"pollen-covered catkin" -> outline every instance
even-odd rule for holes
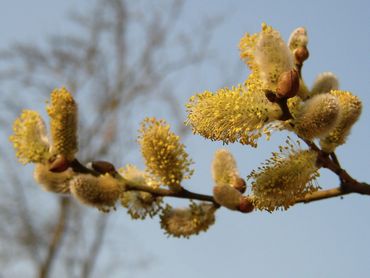
[[[170,130],[170,126],[164,121],[153,118],[146,118],[141,125],[138,141],[141,147],[141,152],[145,160],[148,172],[160,178],[163,184],[175,189],[179,189],[181,181],[185,179],[189,179],[193,173],[191,166],[193,162],[185,150],[185,146],[180,142],[180,138],[172,132]]]
[[[318,175],[316,163],[317,155],[316,151],[304,150],[294,150],[294,146],[291,143],[288,148],[280,148],[281,153],[273,153],[273,157],[266,161],[263,166],[250,174],[248,178],[253,180],[252,184],[253,200],[255,207],[261,210],[266,210],[270,212],[279,209],[287,209],[292,205],[294,205],[296,200],[303,197],[307,194],[318,190],[318,186],[315,186],[312,182]]]
[[[246,62],[256,76],[262,81],[264,89],[276,92],[278,80],[281,74],[294,69],[293,57],[289,49],[281,37],[279,32],[266,24],[262,24],[262,31],[254,35],[246,34],[240,41],[239,45],[241,58]]]
[[[49,106],[47,107],[47,111],[50,118],[50,125],[52,142],[52,146],[51,153],[57,155],[62,155],[69,160],[73,160],[78,149],[77,134],[77,105],[74,100],[71,94],[65,87],[53,90],[51,94],[51,98]]]
[[[228,143],[238,142],[256,147],[258,138],[266,131],[264,128],[267,124],[279,118],[282,113],[278,105],[269,101],[266,97],[257,80],[252,79],[248,79],[246,85],[240,85],[231,89],[225,88],[219,90],[214,93],[207,91],[191,97],[187,105],[188,119],[186,124],[192,127],[193,132],[201,135],[206,138],[213,140],[219,140]]]
[[[9,139],[13,144],[13,146],[16,151],[16,155],[20,162],[24,164],[29,163],[41,163],[46,162],[49,156],[49,145],[47,136],[46,131],[46,127],[44,122],[38,112],[30,110],[23,110],[23,111],[19,118],[16,119],[13,125],[13,135],[11,135]]]
[[[146,184],[146,179],[147,173],[138,169],[135,165],[129,164],[124,167],[123,167],[118,170],[119,172],[123,177],[125,179],[129,182],[135,184]]]
[[[311,140],[314,138],[326,136],[333,128],[336,124],[340,109],[338,100],[335,96],[328,94],[319,94],[306,101],[299,112],[293,122],[294,126],[294,131],[300,136],[306,139]]]
[[[162,197],[157,197],[150,193],[141,191],[124,191],[120,197],[121,205],[127,209],[128,214],[134,219],[144,219],[148,216],[151,218],[157,214],[161,209]]]
[[[334,151],[337,146],[344,144],[350,132],[352,126],[358,119],[361,113],[362,109],[362,104],[359,98],[346,91],[333,90],[329,94],[338,98],[340,110],[337,123],[332,131],[324,138],[320,139],[320,145],[322,148],[322,150],[329,153]]]
[[[120,196],[120,201],[122,206],[126,208],[129,215],[134,219],[145,219],[147,216],[152,217],[156,215],[161,209],[162,199],[161,197],[157,197],[150,193],[141,191],[128,190],[123,192]],[[138,185],[147,185],[157,189],[160,185],[160,181],[159,179],[144,171],[139,170],[138,168],[133,165],[128,164],[123,168],[119,169],[119,172],[122,176],[129,184]]]

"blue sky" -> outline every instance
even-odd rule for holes
[[[167,238],[159,228],[158,219],[141,222],[130,221],[124,210],[117,210],[111,220],[111,230],[120,240],[114,242],[112,249],[118,252],[121,247],[126,255],[142,253],[153,259],[149,269],[133,273],[132,277],[188,277],[308,277],[368,277],[370,270],[370,220],[370,198],[350,194],[343,199],[335,199],[303,205],[298,205],[285,212],[277,212],[272,214],[257,212],[247,215],[222,210],[218,211],[216,223],[208,232],[187,240]],[[211,42],[223,66],[222,71],[215,70],[213,64],[203,65],[201,74],[195,77],[190,69],[179,83],[179,98],[183,104],[194,92],[217,89],[225,74],[229,86],[242,82],[248,71],[234,66],[239,63],[238,42],[245,32],[257,32],[264,21],[278,29],[284,38],[288,38],[291,31],[300,25],[308,29],[310,57],[304,66],[303,73],[307,84],[311,85],[316,75],[324,71],[332,71],[339,77],[341,89],[350,91],[360,97],[364,106],[361,118],[352,131],[348,144],[338,149],[337,154],[343,166],[357,179],[370,182],[370,169],[368,159],[370,155],[369,139],[370,103],[370,1],[364,1],[272,1],[243,1],[239,0],[219,1],[200,1],[192,0],[186,2],[185,14],[179,23],[185,26],[205,15],[222,14],[224,18]],[[14,40],[36,42],[44,39],[47,34],[69,31],[70,26],[63,24],[66,12],[70,9],[85,7],[89,1],[55,1],[40,0],[36,1],[17,0],[13,1],[0,1],[0,48],[9,47]],[[195,162],[196,172],[192,180],[186,184],[195,191],[210,193],[213,187],[209,169],[214,151],[223,145],[192,135],[186,142],[188,151]],[[267,158],[285,138],[285,134],[274,134],[269,142],[261,140],[259,149],[234,145],[227,146],[236,156],[241,174],[245,176]],[[337,187],[337,178],[324,171],[319,184],[324,187]],[[107,247],[99,259],[107,260],[109,251]],[[100,277],[99,268],[94,277]],[[127,236],[120,235],[122,229]],[[118,272],[114,277],[121,277]]]

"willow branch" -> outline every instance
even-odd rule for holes
[[[297,199],[296,203],[307,203],[326,199],[331,198],[342,196],[352,193],[356,193],[366,195],[370,195],[370,185],[365,183],[359,183],[355,185],[350,185],[345,189],[342,187],[338,187],[330,189],[325,190],[321,190],[310,194],[307,194],[304,198],[298,199]]]
[[[370,195],[370,185],[363,182],[359,182],[355,179],[344,169],[340,166],[340,162],[334,152],[329,154],[324,152],[313,142],[302,138],[306,144],[311,148],[309,149],[316,151],[318,155],[317,163],[319,167],[325,168],[331,171],[339,177],[340,181],[340,187],[326,190],[318,191],[308,195],[301,199],[297,201],[306,203],[308,202],[330,198],[345,195],[351,193],[356,193],[364,195]]]
[[[370,195],[370,185],[366,183],[360,183],[351,178],[348,182],[341,186],[336,188],[329,189],[317,191],[307,195],[303,198],[297,199],[296,203],[307,203],[340,196],[346,195],[352,193],[356,193],[366,195]],[[175,191],[161,188],[154,188],[150,186],[138,184],[126,184],[128,190],[136,190],[148,192],[153,194],[157,196],[167,197],[171,197],[189,199],[196,200],[214,202],[212,203],[217,204],[214,199],[213,196],[200,194],[196,193],[183,189],[179,191]],[[349,176],[349,175],[343,170],[345,174]]]
[[[343,190],[339,187],[330,189],[324,190],[322,190],[309,194],[302,198],[298,199],[297,198],[296,204],[299,203],[308,203],[310,202],[322,200],[335,197],[341,196],[350,193],[348,192],[346,193],[342,191]]]
[[[330,156],[332,160],[332,161],[340,167],[341,167],[340,163],[335,153],[333,151],[331,154],[330,152]]]
[[[318,191],[308,194],[304,198],[297,199],[296,203],[307,203],[345,195],[352,193],[356,193],[366,195],[370,195],[370,185],[366,183],[361,183],[354,179],[343,169],[339,166],[339,162],[335,162],[330,159],[328,154],[321,151],[313,142],[305,140],[315,150],[319,151],[318,160],[320,167],[327,168],[337,174],[340,178],[342,182],[340,187]],[[181,187],[179,190],[167,189],[158,187],[154,187],[144,184],[133,183],[125,179],[114,170],[114,176],[125,186],[126,190],[134,190],[147,192],[159,197],[170,197],[195,200],[211,202],[218,206],[213,196],[192,192]],[[72,165],[73,170],[77,172],[88,173],[95,175],[99,175],[99,173],[87,168],[76,160]]]
[[[196,193],[187,190],[181,186],[180,186],[178,190],[167,189],[156,187],[149,186],[145,184],[140,184],[131,182],[122,177],[114,168],[113,164],[109,172],[127,189],[125,190],[131,190],[144,191],[160,197],[170,197],[188,199],[212,202],[216,204],[215,200],[214,200],[213,196]],[[87,174],[86,173],[96,176],[102,174],[86,167],[76,159],[70,165],[74,171],[74,172]]]
[[[196,193],[187,190],[183,188],[180,190],[171,190],[160,188],[155,188],[147,185],[137,184],[126,184],[127,189],[130,190],[135,190],[148,192],[153,194],[157,196],[166,197],[170,197],[188,199],[212,202],[216,204],[215,200],[214,200],[213,196]]]

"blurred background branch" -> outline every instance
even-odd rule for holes
[[[72,92],[80,105],[79,110],[80,119],[79,140],[81,148],[79,157],[86,162],[92,159],[103,159],[107,157],[116,164],[123,165],[128,162],[131,150],[136,148],[135,139],[138,122],[154,108],[153,104],[158,105],[171,114],[178,134],[184,136],[187,132],[182,123],[184,118],[176,96],[176,78],[181,78],[181,71],[187,67],[202,63],[210,57],[209,42],[220,18],[206,18],[200,22],[200,26],[193,26],[191,32],[178,28],[177,23],[181,17],[185,1],[157,1],[153,3],[146,1],[109,0],[96,0],[89,10],[81,12],[73,11],[66,22],[74,25],[75,32],[49,36],[44,43],[17,43],[0,52],[0,79],[3,92],[0,120],[9,135],[11,123],[22,107],[41,106],[53,88],[65,86]],[[12,155],[8,144],[1,144],[0,151],[2,157],[1,168],[8,174],[1,176],[3,186],[0,203],[1,241],[8,242],[8,248],[1,250],[0,264],[4,274],[15,265],[23,263],[25,273],[39,273],[39,277],[92,277],[95,268],[105,268],[97,260],[104,244],[109,216],[90,209],[86,209],[64,197],[56,198],[39,190],[28,175],[17,175],[19,166],[11,159]],[[55,268],[61,269],[56,276]],[[122,264],[113,266],[119,268]],[[110,256],[116,255],[111,251]]]

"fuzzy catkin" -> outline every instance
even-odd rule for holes
[[[311,90],[311,94],[312,96],[323,93],[327,93],[331,91],[332,90],[337,90],[339,87],[339,82],[337,78],[333,73],[329,72],[323,72],[317,76],[315,80]]]
[[[120,195],[123,190],[122,186],[118,182],[118,181],[108,174],[105,174],[97,177],[89,174],[79,174],[70,181],[70,189],[73,196],[82,203],[87,205],[96,207],[98,208],[113,207],[118,199]]]
[[[290,36],[288,41],[288,45],[291,51],[293,51],[299,47],[306,47],[308,43],[308,41],[307,30],[303,27],[299,27],[294,30],[293,31]]]
[[[237,210],[240,204],[241,199],[242,195],[238,190],[228,184],[220,184],[213,187],[213,196],[215,200],[218,204],[231,210]]]
[[[353,125],[358,119],[361,113],[362,109],[362,104],[359,98],[346,91],[333,90],[329,93],[335,97],[339,100],[340,111],[337,123],[332,131],[324,138],[320,139],[320,145],[324,151],[329,153],[334,151],[336,147],[345,143],[348,136]]]
[[[216,185],[221,184],[227,184],[231,185],[239,175],[238,172],[236,162],[232,154],[226,149],[220,149],[215,152],[214,158],[212,162],[212,176],[214,181]]]
[[[207,231],[210,226],[215,223],[215,214],[216,208],[211,204],[202,203],[198,204],[192,202],[188,208],[173,208],[169,205],[165,208],[160,216],[162,229],[164,229],[168,235],[176,237],[183,237],[187,238],[193,235],[196,235],[203,231]]]
[[[276,92],[277,84],[280,75],[284,72],[292,70],[294,66],[293,61],[293,57],[289,49],[281,37],[279,32],[266,24],[262,24],[262,31],[254,35],[246,34],[240,41],[239,45],[241,58],[246,62],[254,74],[262,81],[264,89]]]
[[[306,101],[297,115],[293,122],[294,127],[294,131],[300,136],[306,139],[311,140],[318,137],[323,137],[329,133],[336,124],[340,108],[339,103],[336,97],[332,95],[328,94],[319,94]]]
[[[68,168],[67,170],[60,173],[56,173],[49,171],[49,165],[47,162],[46,164],[36,163],[33,176],[37,183],[46,191],[57,193],[69,193],[70,189],[69,185],[69,181],[73,178],[75,174],[71,168]]]

